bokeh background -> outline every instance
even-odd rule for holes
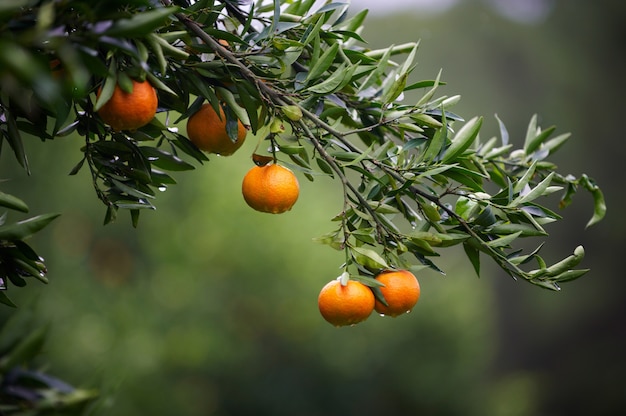
[[[321,286],[339,274],[343,255],[311,240],[333,228],[330,218],[341,209],[340,186],[321,176],[311,183],[301,176],[301,198],[292,211],[276,217],[249,210],[240,194],[240,180],[251,165],[249,156],[256,144],[250,139],[239,153],[229,158],[214,157],[198,170],[176,174],[177,183],[158,196],[156,212],[143,212],[137,231],[124,214],[114,224],[103,226],[104,208],[97,200],[86,171],[70,177],[68,173],[80,157],[81,139],[72,136],[43,144],[33,137],[27,144],[32,173],[28,178],[6,151],[1,154],[0,177],[11,179],[1,185],[4,192],[17,194],[30,205],[32,213],[61,212],[62,216],[32,240],[32,245],[48,260],[50,285],[33,284],[10,295],[21,306],[17,312],[0,308],[2,321],[15,313],[31,314],[38,324],[51,326],[42,361],[47,371],[77,385],[101,390],[100,414],[134,415],[397,415],[615,415],[626,407],[626,312],[623,258],[625,224],[619,212],[623,202],[625,58],[626,3],[618,1],[513,0],[399,1],[396,9],[391,0],[373,2],[353,0],[351,10],[372,9],[363,37],[375,48],[422,39],[413,80],[433,79],[441,68],[446,85],[439,93],[464,97],[454,110],[466,118],[485,115],[483,137],[497,134],[496,112],[506,124],[512,139],[521,145],[529,118],[537,112],[542,126],[558,125],[557,132],[573,132],[572,140],[554,158],[564,173],[589,173],[603,188],[610,211],[605,221],[590,229],[583,229],[592,212],[592,199],[582,192],[564,213],[565,220],[549,227],[550,239],[542,254],[553,261],[568,255],[577,244],[584,244],[591,273],[553,293],[511,279],[493,267],[486,267],[484,277],[476,278],[462,251],[451,249],[441,262],[448,274],[421,273],[422,298],[412,314],[394,319],[375,316],[355,327],[336,329],[321,319],[315,302]]]

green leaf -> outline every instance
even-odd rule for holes
[[[329,94],[337,91],[344,87],[351,80],[354,73],[359,66],[358,64],[352,65],[343,64],[333,72],[330,77],[318,84],[316,84],[308,88],[309,91],[320,94]]]
[[[548,281],[537,279],[528,280],[533,284],[546,289],[554,291],[559,291],[561,290],[557,283],[552,281]]]
[[[151,209],[153,210],[157,208],[147,202],[143,202],[145,203],[129,200],[119,200],[114,202],[115,208],[131,210]],[[111,219],[112,222],[115,218]]]
[[[480,277],[480,254],[478,250],[468,242],[464,242],[463,245],[464,250],[474,269],[477,276]]]
[[[106,79],[98,96],[94,105],[94,112],[97,112],[112,96],[114,91],[117,84],[117,75],[111,71],[115,71],[112,69],[114,64],[111,64],[110,72]]]
[[[430,141],[421,159],[428,164],[430,162],[437,158],[445,144],[447,136],[447,127],[442,127],[437,130]]]
[[[571,133],[564,133],[552,139],[551,139],[544,144],[543,149],[547,149],[548,150],[550,155],[557,151],[571,136]]]
[[[425,126],[436,128],[440,128],[443,126],[442,122],[427,114],[423,113],[416,113],[412,115],[411,114],[411,119],[415,121],[420,125]]]
[[[571,269],[579,264],[583,260],[585,253],[583,246],[577,246],[575,249],[573,254],[560,261],[549,267],[545,271],[546,276],[555,276],[560,274],[566,271]]]
[[[160,168],[170,171],[180,171],[193,170],[194,166],[186,162],[179,157],[156,147],[148,146],[142,146],[140,149],[142,154],[147,157],[151,164]]]
[[[45,214],[34,217],[15,223],[0,226],[0,240],[21,240],[34,234],[42,229],[46,226],[61,214]]]
[[[442,70],[440,70],[435,80],[431,89],[423,95],[416,105],[416,107],[422,106],[429,102],[430,101],[439,85],[443,85],[440,83],[440,79],[442,72]],[[415,87],[415,84],[407,88],[407,89],[411,89]],[[425,81],[428,82],[430,81]]]
[[[14,118],[12,114],[7,111],[3,111],[6,118],[7,129],[6,133],[0,129],[0,132],[3,132],[7,140],[13,151],[17,161],[26,171],[30,176],[30,171],[27,157],[24,148],[21,136],[20,131]]]
[[[385,52],[379,60],[377,65],[374,71],[372,71],[359,87],[359,91],[363,91],[367,88],[373,85],[383,76],[386,69],[387,68],[392,51],[392,47],[385,49]]]
[[[328,162],[322,158],[316,158],[316,161],[318,166],[322,172],[334,178],[334,172]]]
[[[0,206],[2,206],[14,210],[20,211],[25,213],[29,211],[28,206],[20,199],[14,196],[0,191]]]
[[[495,117],[498,122],[499,127],[500,131],[500,134],[502,145],[505,146],[508,144],[509,140],[509,134],[507,129],[505,125],[502,120],[501,120],[497,114],[495,114]]]
[[[150,199],[155,198],[155,196],[141,191],[134,187],[130,185],[113,178],[112,177],[111,181],[119,191],[128,195],[133,196],[139,199],[146,198]]]
[[[227,105],[225,109],[226,116],[228,120],[228,112],[230,111],[240,120],[243,125],[248,126],[251,124],[247,111],[239,104],[236,98],[233,93],[229,90],[225,88],[221,87],[216,88],[222,99]],[[230,138],[235,138],[238,136],[236,134]]]
[[[553,277],[551,280],[559,283],[571,281],[576,279],[582,276],[587,273],[590,269],[579,269],[577,270],[568,270],[558,275]]]
[[[8,297],[5,292],[5,289],[0,289],[0,303],[1,303],[8,306],[16,308],[17,306],[16,304],[11,301]]]
[[[150,82],[153,87],[159,90],[166,92],[175,96],[177,95],[175,91],[173,90],[159,78],[150,72],[149,72],[147,73],[146,74],[146,79]]]
[[[446,150],[442,158],[442,163],[447,163],[454,160],[459,156],[473,143],[477,136],[482,124],[482,117],[474,117],[467,122],[455,135],[452,139],[450,145]]]
[[[387,262],[376,252],[370,249],[362,247],[357,247],[351,246],[350,249],[353,253],[354,258],[358,263],[362,265],[370,268],[377,269],[389,268]]]
[[[498,235],[507,234],[517,233],[519,232],[521,236],[544,236],[549,235],[542,229],[538,229],[532,225],[528,224],[508,223],[496,225],[487,229],[488,232]]]
[[[85,160],[86,162],[86,157],[83,157],[72,169],[69,174],[70,176],[75,175],[78,173],[84,164]]]
[[[36,266],[35,262],[28,260],[23,260],[19,258],[14,258],[13,261],[16,266],[24,273],[28,273],[31,276],[36,278],[45,284],[49,283],[48,279],[45,277],[45,273]],[[23,276],[22,272],[19,274]]]
[[[520,231],[513,233],[496,239],[491,241],[487,242],[487,245],[493,248],[506,247],[508,247],[510,244],[512,242],[519,237],[522,233],[523,232]]]
[[[524,174],[515,184],[513,188],[513,193],[518,193],[522,191],[532,178],[535,172],[537,164],[537,161],[534,161],[532,164]]]
[[[164,25],[168,17],[179,11],[179,7],[159,7],[154,9],[135,14],[131,17],[127,19],[121,19],[115,22],[111,28],[105,32],[105,35],[125,38],[140,37],[146,36],[153,32],[160,27]]]
[[[317,19],[315,25],[309,25],[305,31],[300,39],[300,41],[303,46],[307,46],[312,40],[317,39],[319,42],[319,32],[323,25],[324,21],[321,16],[317,16]]]
[[[546,190],[549,186],[556,172],[552,172],[534,188],[527,193],[519,196],[512,201],[509,205],[509,207],[515,207],[520,205],[534,200],[539,197],[543,195]]]
[[[530,154],[537,150],[548,137],[553,133],[556,128],[555,126],[552,126],[540,132],[539,129],[537,134],[525,144],[524,151],[525,149],[526,154]]]
[[[308,74],[305,80],[307,82],[313,79],[314,80],[318,79],[333,63],[339,49],[339,43],[334,43],[315,61],[310,69]]]
[[[599,187],[595,183],[592,179],[587,176],[588,175],[583,174],[581,178],[582,185],[591,193],[594,201],[594,213],[592,217],[586,225],[586,228],[591,226],[599,222],[605,217],[606,213],[606,205],[603,193]]]
[[[536,137],[537,133],[537,114],[534,114],[531,118],[528,125],[524,143],[524,149],[527,149],[529,146],[531,141]]]
[[[383,98],[383,102],[386,104],[392,102],[402,94],[406,86],[407,80],[410,73],[404,73],[395,80],[387,90]]]

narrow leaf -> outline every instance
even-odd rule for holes
[[[21,240],[37,232],[45,227],[53,220],[61,214],[44,214],[15,223],[0,226],[0,240]]]
[[[509,140],[509,134],[507,129],[505,125],[502,121],[498,116],[499,115],[495,114],[495,117],[498,122],[500,131],[500,134],[502,145],[505,146],[508,144]]]
[[[503,236],[494,240],[487,242],[487,245],[493,248],[505,247],[509,246],[511,242],[512,242],[519,237],[522,233],[522,231],[518,231],[518,232]]]
[[[513,188],[513,193],[518,193],[522,191],[529,182],[533,176],[535,172],[537,163],[535,160],[532,164],[524,174],[515,184]]]
[[[350,247],[350,250],[355,253],[354,258],[358,263],[368,267],[375,268],[387,268],[389,267],[386,261],[376,252],[370,249],[362,247]]]
[[[178,11],[179,7],[161,7],[135,14],[131,18],[118,20],[110,29],[105,32],[106,35],[120,37],[139,37],[146,36],[165,24],[167,18]]]
[[[594,181],[586,175],[583,175],[581,178],[582,184],[592,195],[594,202],[594,213],[592,217],[587,224],[586,227],[589,227],[597,223],[603,219],[606,214],[606,205],[603,193],[600,188],[596,185]]]
[[[509,204],[510,207],[514,207],[531,201],[541,196],[550,184],[556,172],[551,172],[545,179],[540,182],[537,186],[527,193],[519,196]]]
[[[0,191],[0,206],[15,210],[20,211],[25,213],[29,211],[28,206],[20,199],[14,196]]]
[[[480,277],[480,254],[478,250],[467,242],[463,244],[463,248],[475,271],[477,276]]]
[[[542,131],[538,131],[537,135],[528,142],[525,146],[525,150],[526,154],[530,154],[537,150],[548,137],[553,133],[556,128],[554,125]]]
[[[534,114],[531,118],[531,119],[527,128],[527,130],[524,143],[524,149],[527,149],[531,141],[536,137],[537,133],[537,114]]]
[[[334,43],[320,56],[318,60],[315,61],[310,69],[308,74],[305,80],[307,82],[313,79],[314,80],[320,77],[333,63],[339,49],[339,43]]]
[[[452,139],[451,144],[445,152],[442,159],[442,163],[447,163],[455,159],[459,156],[473,143],[477,136],[482,124],[482,117],[474,117],[467,122],[456,134]]]
[[[390,88],[385,93],[383,100],[384,103],[391,103],[402,94],[406,86],[407,81],[409,73],[404,73],[397,78],[392,84]]]

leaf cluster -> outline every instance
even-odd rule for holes
[[[0,132],[24,167],[29,168],[21,141],[24,132],[47,140],[77,132],[85,139],[84,156],[70,173],[89,168],[96,193],[107,207],[105,222],[114,220],[119,209],[129,209],[135,227],[142,209],[153,209],[157,190],[176,183],[170,172],[192,169],[209,160],[177,128],[205,102],[225,108],[229,133],[234,139],[238,120],[260,139],[252,160],[273,159],[292,166],[312,181],[322,174],[342,183],[343,210],[334,217],[337,227],[317,240],[345,253],[344,273],[374,286],[372,275],[389,268],[427,267],[442,272],[435,261],[441,249],[461,244],[476,272],[480,273],[480,254],[490,257],[508,274],[550,290],[585,273],[587,269],[574,269],[583,257],[583,249],[550,267],[539,254],[542,244],[526,255],[514,245],[520,238],[548,236],[544,225],[562,218],[542,201],[554,192],[564,192],[559,205],[567,206],[578,189],[583,188],[594,196],[594,214],[588,225],[599,222],[606,212],[602,193],[590,177],[563,175],[549,159],[569,138],[568,134],[553,136],[555,127],[539,128],[536,116],[531,119],[521,148],[516,148],[500,119],[500,137],[481,140],[482,116],[467,120],[451,111],[460,96],[438,96],[442,75],[411,83],[419,43],[396,44],[380,50],[370,50],[361,35],[367,11],[348,14],[348,3],[307,0],[243,2],[203,0],[163,2],[53,1],[28,2],[0,9],[0,47],[0,59],[8,60],[5,49],[22,58],[12,60],[0,77]],[[147,79],[158,89],[160,118],[135,131],[114,132],[96,114],[117,85],[128,90],[131,79]],[[414,103],[404,102],[407,91],[422,93]],[[526,272],[522,267],[535,261],[537,268]],[[56,62],[64,73],[55,72]]]
[[[24,287],[29,279],[34,278],[44,283],[48,283],[46,266],[43,258],[38,255],[31,246],[27,244],[24,240],[36,233],[45,227],[59,215],[57,214],[45,214],[32,217],[16,222],[7,222],[7,211],[0,216],[0,303],[10,306],[15,306],[6,293],[10,285]],[[0,192],[0,207],[19,212],[27,213],[30,209],[22,200],[12,195]]]
[[[30,313],[22,311],[6,321],[0,331],[0,410],[3,415],[22,416],[37,414],[51,414],[78,415],[85,414],[84,410],[97,396],[97,392],[89,390],[78,389],[59,379],[35,367],[35,362],[44,346],[47,330],[46,326],[33,329],[32,317]]]

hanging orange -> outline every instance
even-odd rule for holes
[[[353,325],[363,321],[369,317],[374,308],[375,301],[373,293],[370,288],[359,282],[350,279],[344,287],[339,280],[335,279],[324,286],[320,292],[318,299],[318,306],[321,314],[325,320],[335,326],[340,326]]]
[[[413,308],[418,301],[420,296],[420,287],[417,278],[410,272],[406,270],[394,270],[383,272],[376,276],[376,280],[385,285],[379,289],[388,305],[385,305],[377,299],[375,302],[375,310],[381,314],[395,317],[408,312]]]
[[[237,139],[234,142],[228,134],[226,126],[227,122],[225,114],[221,106],[219,116],[211,104],[205,103],[197,112],[190,116],[187,122],[187,136],[198,148],[209,153],[213,153],[225,156],[231,155],[243,145],[247,132],[242,123],[238,121]]]
[[[99,109],[98,113],[104,122],[108,124],[115,130],[135,130],[149,123],[154,117],[156,113],[158,104],[158,100],[155,88],[149,82],[145,81],[141,82],[132,80],[133,90],[129,93],[124,91],[117,84],[110,99]],[[100,91],[98,91],[98,96],[100,95]]]
[[[242,185],[242,193],[245,200],[248,205],[257,211],[276,214],[285,212],[291,209],[297,200],[299,195],[299,184],[296,177],[292,171],[282,166],[275,164],[268,164],[263,166],[255,166],[248,171],[243,180]]]

